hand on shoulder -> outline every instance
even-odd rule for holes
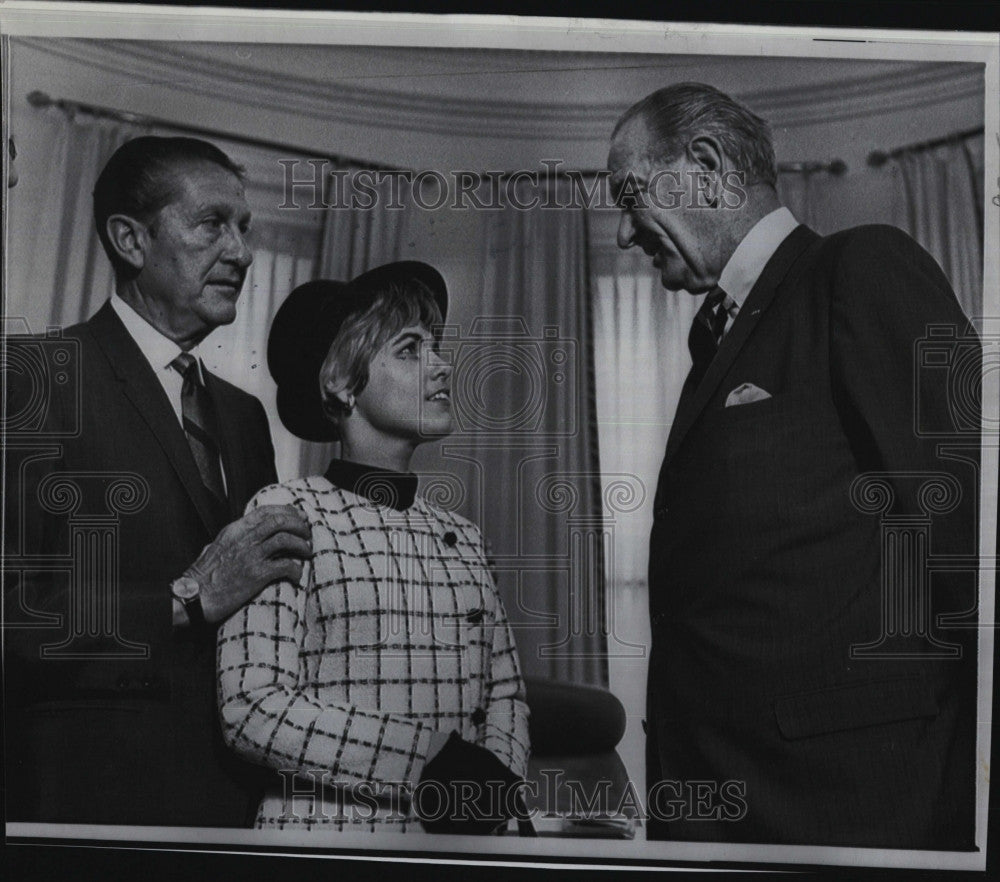
[[[264,504],[254,508],[241,518],[223,528],[214,541],[205,547],[184,575],[198,581],[205,620],[212,624],[222,621],[252,599],[267,585],[280,580],[296,581],[300,578],[303,562],[312,556],[309,524],[299,510],[290,505]]]

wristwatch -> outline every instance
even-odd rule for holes
[[[195,578],[188,576],[182,576],[171,583],[171,595],[182,604],[187,615],[192,628],[204,629],[207,625],[202,606],[200,594],[200,585]]]

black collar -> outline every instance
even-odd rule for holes
[[[416,475],[357,463],[338,459],[333,459],[324,476],[335,486],[364,497],[377,504],[387,506],[399,511],[407,510],[413,503],[417,489],[418,479]]]

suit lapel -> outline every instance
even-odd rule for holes
[[[818,238],[818,234],[801,224],[783,241],[766,265],[739,312],[730,330],[724,337],[717,353],[710,364],[700,384],[694,389],[685,384],[668,439],[664,464],[670,461],[677,452],[686,435],[697,420],[773,299],[780,284],[785,278],[796,260],[809,244]]]
[[[172,466],[194,505],[208,533],[214,537],[221,526],[217,510],[203,484],[185,435],[166,394],[149,363],[110,305],[106,303],[87,323],[96,341],[101,348],[122,387],[122,391],[144,420]]]
[[[222,461],[226,480],[228,501],[227,510],[231,520],[242,516],[243,512],[237,507],[240,500],[248,499],[252,494],[247,487],[247,470],[244,456],[237,457],[237,452],[246,449],[242,437],[242,427],[234,420],[225,418],[227,411],[227,391],[218,377],[204,369],[205,382],[216,411]]]

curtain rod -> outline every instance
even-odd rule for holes
[[[253,137],[131,112],[64,99],[54,99],[44,92],[34,91],[26,95],[30,106],[42,109],[53,107],[70,116],[81,112],[95,117],[129,124],[169,129],[180,133],[213,138],[220,138],[233,142],[279,152],[294,152],[302,155],[326,159],[337,165],[353,165],[376,171],[396,172],[404,170],[387,165],[376,164],[346,156],[318,152],[313,149],[278,141]]]
[[[79,113],[123,123],[168,129],[185,134],[211,138],[221,138],[232,142],[279,152],[288,152],[326,159],[338,166],[356,166],[361,169],[393,173],[414,171],[399,167],[376,163],[336,154],[325,154],[299,145],[253,137],[137,113],[65,99],[54,99],[42,91],[33,91],[26,96],[30,105],[38,109],[55,108],[70,116]],[[841,177],[849,168],[841,158],[828,161],[782,162],[777,164],[779,173],[802,174],[824,172]],[[573,170],[573,178],[594,178],[608,175],[607,170]],[[538,180],[544,173],[504,172],[499,178],[506,179],[515,174]],[[556,171],[545,176],[568,177],[568,172]]]
[[[926,150],[947,144],[964,140],[971,137],[984,134],[984,127],[978,127],[957,132],[944,136],[896,148],[889,151],[873,151],[868,155],[867,164],[872,167],[881,167],[891,159],[895,159],[907,153]]]

